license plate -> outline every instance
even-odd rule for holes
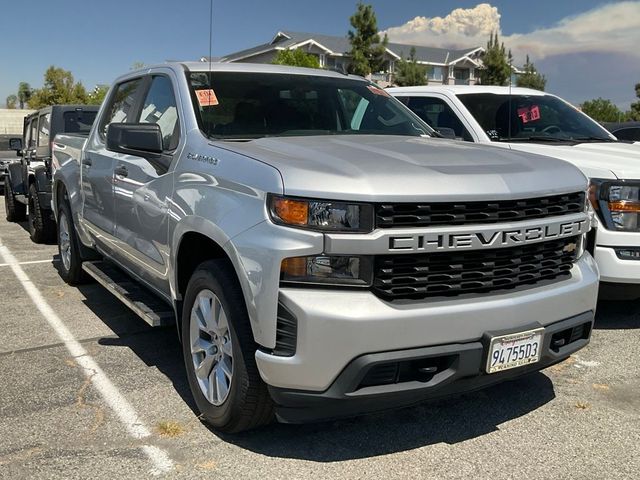
[[[543,329],[537,329],[524,332],[494,337],[491,337],[488,360],[487,361],[486,372],[490,374],[539,362],[542,345],[542,336]]]

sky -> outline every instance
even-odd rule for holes
[[[548,77],[547,90],[576,104],[597,97],[608,98],[624,109],[634,100],[634,85],[640,81],[640,1],[564,0],[495,0],[491,1],[369,0],[376,12],[379,29],[387,32],[392,41],[452,48],[485,45],[490,31],[498,30],[506,45],[513,50],[517,63],[528,53],[538,69]],[[108,84],[138,61],[148,65],[169,60],[195,60],[209,53],[209,0],[34,0],[30,1],[2,0],[3,23],[0,44],[0,106],[7,96],[16,92],[19,81],[26,81],[36,88],[42,86],[44,72],[50,64],[67,69],[90,90],[97,84]],[[214,0],[213,55],[219,56],[269,41],[278,30],[303,31],[344,36],[349,29],[349,16],[356,10],[356,0],[325,0],[318,2],[299,0]]]

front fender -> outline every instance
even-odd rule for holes
[[[34,179],[38,193],[51,193],[52,184],[50,176],[49,176],[47,167],[43,165],[34,168]]]
[[[25,195],[28,187],[24,182],[22,175],[22,164],[19,162],[12,162],[7,167],[7,175],[9,179],[10,183],[12,189],[14,194]]]

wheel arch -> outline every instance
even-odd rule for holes
[[[252,313],[251,289],[240,259],[233,249],[229,248],[229,238],[217,227],[209,221],[200,218],[184,219],[174,231],[172,252],[170,266],[170,277],[171,289],[178,326],[179,333],[184,296],[190,278],[198,265],[208,260],[223,259],[227,261],[232,268],[242,291],[249,316],[253,333],[255,340],[259,337],[257,318]]]

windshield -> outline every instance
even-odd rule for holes
[[[511,95],[479,93],[477,94],[460,94],[457,98],[464,104],[492,141],[569,141],[612,141],[606,130],[565,102],[551,95]]]
[[[374,134],[379,135],[404,135],[411,136],[430,135],[433,131],[423,121],[383,90],[362,80],[307,75],[242,72],[213,72],[211,83],[207,72],[191,72],[189,76],[195,110],[199,115],[200,127],[206,135],[214,138],[247,140],[269,136]]]

